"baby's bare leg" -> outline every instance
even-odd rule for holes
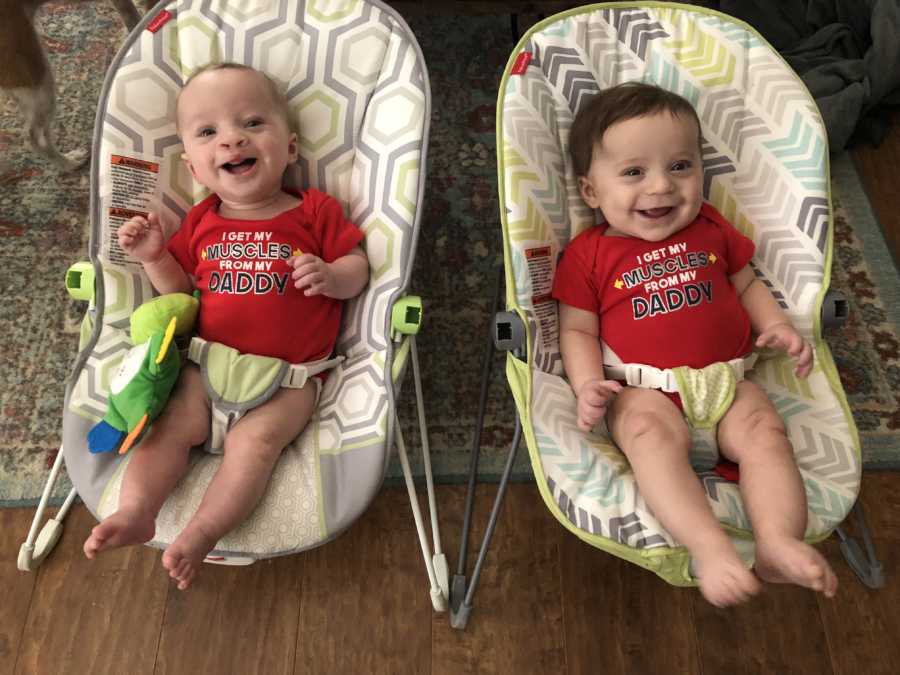
[[[138,445],[134,448],[122,481],[118,510],[95,527],[83,546],[86,557],[91,558],[101,551],[127,545],[149,541],[155,533],[155,519],[165,501],[187,469],[188,454],[191,447],[204,442],[209,430],[209,411],[206,394],[198,368],[189,363],[184,369],[165,409]]]
[[[837,579],[828,563],[814,548],[803,542],[807,519],[807,504],[803,484],[783,422],[763,390],[753,382],[743,381],[738,386],[734,402],[720,423],[718,433],[719,446],[722,454],[739,464],[741,493],[753,527],[757,552],[756,570],[763,580],[781,583],[794,583],[822,592],[830,598],[837,589]]]
[[[277,460],[284,448],[303,430],[315,409],[316,383],[310,380],[301,390],[282,388],[266,403],[246,414],[226,436],[223,461],[206,491],[197,512],[176,540],[163,553],[163,565],[178,582],[178,589],[183,590],[189,586],[202,560],[222,537],[246,520],[261,499]]]
[[[613,438],[629,460],[642,496],[661,523],[678,541],[687,547],[697,564],[700,588],[706,600],[718,606],[730,605],[744,600],[760,588],[753,574],[745,567],[708,504],[704,490],[689,463],[690,433],[681,413],[675,405],[659,391],[627,387],[616,397],[608,414],[608,423]]]

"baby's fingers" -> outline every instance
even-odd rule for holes
[[[605,389],[598,388],[594,389],[590,389],[582,393],[582,399],[585,404],[592,406],[600,406],[605,405],[610,395]]]
[[[322,265],[319,259],[313,256],[308,255],[304,255],[289,259],[289,265],[291,262],[294,269],[292,276],[296,281],[305,276],[315,274],[323,274]]]
[[[777,346],[779,342],[778,336],[774,333],[768,332],[764,332],[757,337],[756,346],[760,348],[773,348]]]
[[[582,431],[586,432],[590,432],[594,425],[587,421],[583,417],[579,416],[577,420],[577,427]]]
[[[142,217],[138,216],[128,220],[123,224],[122,224],[118,231],[120,236],[129,236],[134,237],[145,228],[147,227],[147,221]]]
[[[814,360],[813,356],[813,352],[810,344],[804,340],[801,348],[799,352],[795,357],[796,361],[795,374],[799,377],[804,378],[808,376],[812,369]]]
[[[604,387],[612,392],[617,393],[621,392],[623,387],[621,383],[615,380],[604,380],[599,383]]]
[[[293,275],[295,279],[294,286],[298,289],[308,288],[306,294],[311,295],[320,292],[325,282],[325,278],[323,273],[315,271],[305,271],[298,268]]]
[[[806,345],[806,341],[797,333],[793,331],[782,336],[781,342],[784,350],[788,355],[796,358],[800,355]]]
[[[288,264],[297,269],[305,265],[309,265],[314,266],[318,259],[317,256],[307,253],[300,253],[299,255],[295,255],[288,259]]]
[[[304,292],[304,296],[313,296],[323,294],[325,290],[325,284],[320,282],[321,283],[315,283],[309,286]]]
[[[589,408],[579,410],[577,425],[583,431],[589,431],[604,418],[606,411],[605,407],[587,407]]]

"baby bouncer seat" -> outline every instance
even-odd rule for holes
[[[524,433],[535,478],[547,507],[564,526],[586,542],[642,566],[674,585],[695,585],[689,553],[659,524],[639,493],[627,460],[604,433],[584,434],[577,429],[575,397],[564,376],[558,341],[558,308],[550,293],[558,256],[572,238],[597,222],[597,215],[582,202],[567,150],[572,120],[582,104],[600,90],[625,81],[644,81],[674,91],[693,103],[703,124],[704,197],[757,245],[752,267],[815,350],[815,369],[806,381],[796,378],[788,356],[763,352],[748,377],[763,387],[785,421],[805,485],[809,511],[806,541],[817,542],[831,535],[854,507],[860,484],[861,462],[858,435],[831,355],[822,335],[823,323],[839,317],[846,305],[829,292],[832,234],[827,138],[816,105],[800,79],[752,27],[721,13],[679,4],[622,2],[590,5],[553,16],[532,27],[519,41],[504,72],[498,96],[497,135],[499,199],[503,234],[507,312],[496,315],[494,343],[508,351],[506,373],[519,415],[510,456],[472,579],[467,582],[463,565],[472,495],[470,490],[459,568],[451,584],[451,622],[464,628],[472,608],[474,592],[520,437]],[[695,438],[692,459],[713,510],[747,563],[753,560],[752,531],[736,484],[716,472],[704,446]],[[865,549],[839,529],[845,556],[866,584],[880,586],[881,572],[859,509]],[[473,452],[471,487],[478,458]]]
[[[361,295],[345,304],[336,353],[345,358],[327,377],[315,415],[303,433],[283,451],[263,499],[248,520],[220,541],[207,560],[236,564],[302,551],[331,540],[351,525],[367,508],[383,482],[395,436],[411,498],[436,609],[444,606],[447,588],[426,440],[423,444],[435,552],[429,550],[396,417],[395,396],[408,362],[419,377],[414,337],[421,319],[421,300],[406,295],[419,229],[430,111],[429,79],[419,45],[401,16],[378,0],[250,0],[243,2],[185,0],[159,4],[130,35],[111,66],[100,99],[93,142],[90,263],[71,268],[66,285],[91,305],[83,320],[79,353],[67,390],[63,427],[63,446],[18,563],[21,569],[34,569],[59,536],[60,521],[77,493],[98,519],[116,510],[121,477],[130,455],[89,454],[86,439],[89,428],[105,413],[111,376],[130,347],[129,316],[154,293],[139,264],[122,254],[115,230],[133,211],[145,212],[150,205],[162,212],[163,222],[179,223],[190,207],[205,196],[183,166],[174,121],[175,97],[188,76],[206,63],[228,61],[248,64],[269,74],[286,92],[301,155],[286,180],[299,188],[315,187],[334,196],[365,234],[364,244],[370,264],[370,282]],[[191,469],[162,508],[152,545],[162,547],[173,540],[194,512],[222,457],[194,450]],[[38,523],[63,457],[74,488],[59,514],[36,536]],[[417,381],[422,439],[427,439]]]

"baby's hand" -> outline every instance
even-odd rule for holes
[[[592,379],[582,384],[577,394],[577,424],[581,430],[588,432],[605,417],[608,405],[616,394],[621,391],[622,385],[614,380],[604,380]]]
[[[119,246],[128,254],[143,263],[152,263],[159,259],[165,248],[165,237],[160,223],[159,216],[151,211],[146,218],[142,216],[136,216],[130,219],[119,228],[118,233]]]
[[[774,348],[785,352],[793,358],[796,364],[795,373],[798,377],[804,378],[808,376],[812,369],[813,361],[813,353],[811,345],[801,337],[794,327],[788,323],[778,323],[770,327],[757,337],[756,346],[762,348]]]
[[[312,254],[302,254],[288,259],[287,263],[294,268],[292,275],[295,288],[300,289],[306,288],[305,295],[311,296],[320,294],[331,297],[337,292],[334,273],[329,263]]]

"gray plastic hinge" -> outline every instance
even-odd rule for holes
[[[467,588],[466,583],[467,581],[464,575],[455,574],[452,579],[450,594],[450,623],[453,628],[461,630],[465,630],[472,609],[471,605],[464,604]]]
[[[840,549],[850,567],[865,586],[871,589],[878,589],[883,587],[885,583],[884,571],[880,562],[869,558],[855,539],[847,538],[840,543]]]
[[[849,304],[845,296],[839,290],[829,289],[826,293],[821,310],[821,320],[823,329],[839,328],[845,324],[849,315]]]
[[[851,537],[843,525],[836,528],[836,532],[840,539],[840,550],[851,568],[865,586],[871,589],[882,588],[886,582],[883,567],[877,556],[873,536],[865,517],[865,513],[861,502],[857,502],[851,511],[855,517],[859,538],[863,541],[861,546],[857,538]]]
[[[526,336],[525,327],[519,315],[514,312],[498,312],[494,318],[493,334],[494,344],[497,349],[503,351],[511,351],[523,349],[526,344]]]

